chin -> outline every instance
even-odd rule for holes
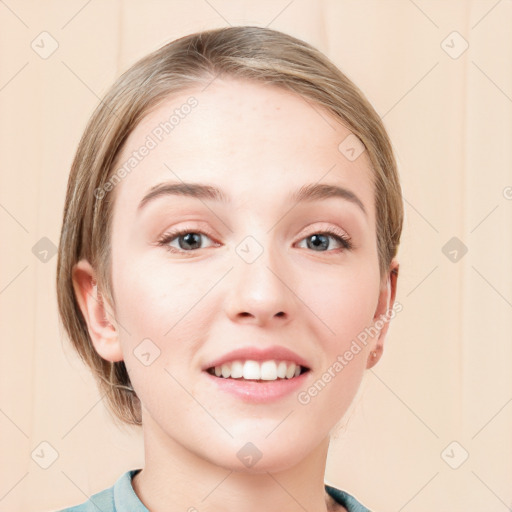
[[[221,455],[219,453],[219,445],[214,453],[205,455],[213,464],[231,471],[244,473],[255,474],[275,473],[287,470],[300,463],[307,455],[307,450],[303,447],[297,446],[297,444],[288,438],[286,441],[276,435],[274,440],[265,439],[260,436],[255,440],[242,442],[233,439],[228,445],[220,447]],[[247,435],[246,439],[252,438]]]

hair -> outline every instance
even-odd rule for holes
[[[207,84],[219,76],[270,84],[300,95],[325,109],[361,140],[371,162],[376,212],[376,239],[381,280],[386,274],[399,246],[403,220],[403,203],[397,167],[390,141],[379,116],[360,90],[322,53],[307,43],[284,33],[272,29],[250,26],[239,26],[198,32],[168,43],[138,61],[117,79],[93,113],[80,140],[69,174],[58,254],[56,282],[59,314],[72,344],[85,364],[92,370],[100,390],[107,398],[107,406],[114,419],[130,425],[142,425],[140,401],[132,387],[124,361],[110,362],[99,356],[91,341],[86,323],[75,296],[72,275],[74,264],[85,258],[95,270],[99,290],[115,311],[115,304],[111,276],[111,223],[116,194],[98,194],[97,190],[106,190],[125,142],[138,123],[154,108],[171,95]]]

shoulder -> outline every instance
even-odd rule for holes
[[[352,496],[346,492],[329,485],[325,484],[325,488],[327,493],[339,504],[343,506],[349,512],[372,512],[363,505]]]
[[[80,504],[57,511],[60,512],[120,512],[121,509],[125,511],[125,505],[129,505],[127,509],[132,512],[147,511],[136,497],[131,484],[132,476],[141,469],[127,471],[120,476],[113,486],[99,492],[93,495],[86,501]]]
[[[70,507],[57,511],[60,512],[97,512],[99,509],[103,512],[115,512],[114,497],[113,486],[90,497],[86,502]]]

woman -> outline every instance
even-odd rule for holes
[[[347,492],[323,484],[330,435],[353,401],[365,371],[379,361],[395,300],[398,264],[395,258],[402,228],[403,208],[399,179],[391,146],[381,120],[360,91],[322,53],[296,38],[270,29],[242,26],[206,31],[175,40],[142,59],[119,78],[94,113],[81,140],[70,173],[58,259],[57,285],[60,317],[75,348],[93,372],[115,418],[144,429],[145,466],[123,473],[115,484],[72,510],[231,511],[368,510]]]

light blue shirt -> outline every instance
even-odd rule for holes
[[[113,486],[98,493],[90,497],[88,501],[78,505],[58,511],[59,512],[149,512],[137,496],[132,485],[132,478],[142,469],[137,469],[128,471],[120,476]],[[326,492],[337,502],[345,507],[348,512],[371,512],[357,501],[354,497],[343,491],[328,485],[325,485]]]

